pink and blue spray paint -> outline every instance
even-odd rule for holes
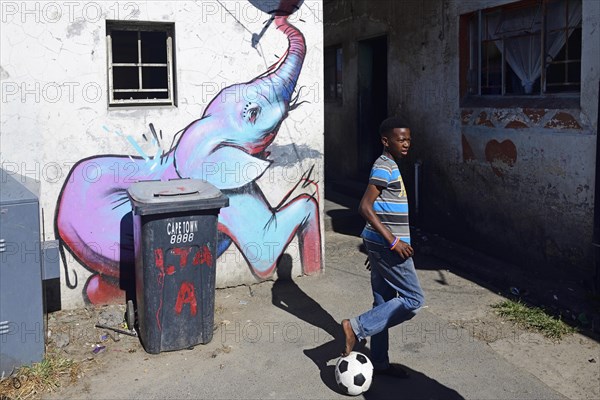
[[[275,16],[273,20],[277,28],[288,37],[288,47],[284,56],[263,74],[248,82],[224,88],[208,105],[202,117],[187,126],[169,151],[150,157],[137,157],[117,155],[103,155],[80,160],[73,168],[63,187],[58,200],[54,229],[62,245],[86,268],[92,272],[83,289],[84,298],[95,304],[121,300],[124,294],[119,283],[123,274],[133,270],[134,260],[131,221],[131,208],[126,191],[131,184],[139,180],[187,178],[204,179],[221,189],[230,199],[229,207],[221,209],[218,222],[219,238],[218,257],[233,242],[244,256],[255,276],[264,280],[273,274],[278,260],[293,239],[298,237],[302,271],[307,274],[317,273],[322,268],[321,245],[317,183],[312,180],[309,170],[277,206],[271,206],[256,181],[270,165],[268,147],[272,143],[289,112],[299,105],[293,95],[306,53],[305,39],[302,33],[288,21],[286,16]],[[67,272],[66,281],[70,288],[77,287],[77,274],[73,283]],[[246,174],[223,173],[241,168]]]

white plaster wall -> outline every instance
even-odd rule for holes
[[[154,155],[157,148],[142,139],[142,134],[150,135],[149,122],[163,132],[162,146],[168,149],[175,133],[202,115],[204,108],[219,90],[234,83],[247,82],[263,72],[283,55],[287,47],[287,38],[272,25],[266,32],[256,49],[251,47],[252,34],[260,32],[269,17],[246,1],[207,1],[42,2],[2,2],[0,69],[2,96],[0,119],[1,139],[0,160],[4,169],[41,180],[40,204],[43,209],[44,240],[54,240],[54,214],[58,195],[71,165],[83,158],[103,154],[138,154],[131,144],[114,132],[119,131],[132,137],[148,155]],[[175,22],[177,107],[107,108],[107,60],[105,27],[106,19]],[[323,182],[322,2],[307,0],[290,19],[306,37],[307,53],[296,88],[304,86],[301,98],[307,102],[289,114],[272,146],[272,157],[284,156],[258,181],[269,202],[275,206],[296,182],[295,177],[315,165],[315,180]],[[217,287],[256,281],[243,258],[233,245],[218,261]],[[69,256],[69,270],[77,269],[80,284],[74,291],[62,286],[63,308],[82,304],[81,291],[87,272]],[[288,248],[294,262],[294,271],[300,272],[297,244]],[[298,150],[284,155],[283,150],[292,148]],[[319,194],[323,200],[323,187]]]

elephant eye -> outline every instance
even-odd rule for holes
[[[255,124],[256,121],[259,115],[260,115],[261,109],[257,104],[250,103],[249,102],[244,109],[243,114],[243,118],[247,121],[253,124]]]
[[[258,108],[254,108],[250,110],[249,111],[249,120],[251,123],[255,123],[259,113],[259,109]]]

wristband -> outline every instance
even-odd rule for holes
[[[397,237],[395,237],[395,239],[390,246],[390,250],[394,250],[394,249],[398,243],[399,242],[399,238]]]

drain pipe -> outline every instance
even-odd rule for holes
[[[593,249],[593,253],[595,265],[595,290],[596,294],[600,294],[600,138],[598,134],[598,129],[600,126],[600,83],[599,81],[598,94],[598,117],[596,133],[596,150],[595,188],[594,203],[594,222]]]
[[[421,220],[420,215],[420,192],[421,174],[422,162],[419,158],[414,165],[415,187],[415,213],[417,218],[417,222],[420,223]]]

